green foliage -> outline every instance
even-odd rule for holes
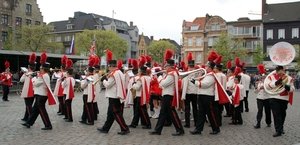
[[[222,55],[222,63],[225,64],[226,64],[228,60],[233,60],[238,57],[241,59],[244,59],[245,55],[246,57],[248,53],[248,50],[243,47],[243,42],[244,42],[243,38],[236,38],[231,35],[230,35],[223,33],[222,33],[219,38],[213,45],[214,50],[220,55]]]
[[[164,56],[166,49],[170,49],[174,51],[176,48],[176,46],[172,44],[167,41],[162,40],[160,41],[152,41],[149,46],[148,48],[148,52],[151,57],[152,57],[152,61],[155,62],[162,64],[164,63]]]
[[[29,26],[25,25],[21,27],[17,27],[15,31],[16,33],[15,32],[16,41],[14,41],[13,45],[15,49],[20,50],[29,50],[33,52],[41,52],[45,50],[46,49],[50,49],[54,50],[59,48],[60,49],[64,48],[61,42],[57,42],[55,41],[56,35],[50,32],[54,31],[54,26],[41,24],[42,25],[35,25]]]
[[[100,58],[106,54],[105,50],[108,49],[114,53],[113,57],[115,58],[113,59],[121,59],[125,56],[128,49],[128,45],[126,44],[126,40],[125,40],[118,35],[113,31],[97,30],[85,30],[81,33],[77,33],[75,36],[75,48],[76,46],[75,53],[78,54],[84,54],[88,57],[89,53],[92,43],[93,40],[95,40],[95,51],[96,55]]]
[[[294,60],[296,61],[297,65],[295,66],[295,70],[298,71],[300,71],[300,45],[293,45],[294,49],[295,47],[295,52],[296,52]]]
[[[253,60],[253,61],[255,65],[262,64],[263,64],[264,57],[265,59],[267,56],[267,54],[265,53],[263,53],[263,49],[261,45],[260,44],[254,49]]]
[[[13,49],[12,38],[12,31],[10,31],[12,30],[8,31],[7,39],[4,44],[4,50],[12,50]]]

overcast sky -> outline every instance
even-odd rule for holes
[[[49,23],[49,22],[65,20],[74,16],[74,12],[79,11],[87,13],[93,13],[109,17],[112,17],[114,11],[115,11],[114,18],[127,22],[133,21],[134,25],[138,26],[140,35],[142,32],[147,36],[154,36],[155,41],[162,38],[169,38],[175,40],[179,45],[181,38],[181,29],[183,20],[192,21],[197,17],[204,17],[207,13],[211,15],[217,15],[228,21],[235,21],[240,17],[248,17],[251,19],[260,19],[261,15],[248,15],[249,11],[253,11],[258,14],[261,13],[261,0],[153,0],[149,1],[139,0],[76,0],[37,0],[41,12],[44,17],[44,22]],[[268,4],[277,3],[293,2],[297,0],[267,0]]]

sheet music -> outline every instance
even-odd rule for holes
[[[54,73],[54,77],[57,79],[60,79],[61,77],[62,76],[56,73]]]
[[[130,71],[129,73],[128,71],[128,76],[131,77],[135,75]]]
[[[28,69],[25,67],[20,67],[22,72],[28,72]]]

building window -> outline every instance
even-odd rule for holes
[[[70,24],[66,25],[66,26],[68,30],[73,28],[73,24]]]
[[[292,28],[292,38],[299,38],[299,28]]]
[[[2,24],[7,25],[8,23],[8,15],[6,14],[2,14]]]
[[[273,39],[273,31],[274,30],[270,29],[268,30],[267,31],[267,37],[266,35],[267,39]]]
[[[269,52],[272,47],[272,45],[268,45],[266,49],[266,53],[269,58]]]
[[[40,25],[40,22],[39,21],[35,21],[35,25]]]
[[[220,24],[216,24],[216,30],[220,30]]]
[[[200,25],[195,25],[197,26],[191,26],[191,30],[193,31],[198,30],[199,26]]]
[[[235,27],[234,30],[234,34],[237,35],[247,35],[252,34],[252,27]]]
[[[61,42],[61,36],[56,36],[56,42]]]
[[[188,38],[188,46],[192,46],[193,45],[192,38]]]
[[[65,47],[65,54],[70,54],[70,47]]]
[[[246,64],[252,64],[253,62],[253,55],[249,55],[245,57],[245,60]]]
[[[115,26],[111,26],[111,30],[114,31],[115,31]]]
[[[197,63],[201,63],[201,56],[200,52],[197,52],[196,55],[195,62]]]
[[[285,39],[285,29],[278,29],[278,39]]]
[[[3,42],[7,41],[7,37],[8,33],[6,31],[2,31],[2,42]]]
[[[26,25],[31,25],[31,20],[30,19],[26,19]]]
[[[253,38],[254,37],[260,37],[260,26],[254,26],[252,29]]]
[[[202,39],[200,38],[196,38],[196,46],[201,46],[202,42]]]
[[[138,37],[138,31],[135,31],[135,36]]]
[[[213,37],[209,37],[211,38],[208,38],[208,47],[212,47],[213,45]]]
[[[216,26],[217,25],[213,24],[211,26],[211,31],[215,31],[216,30]]]
[[[16,17],[16,26],[22,26],[22,18],[18,17]]]
[[[65,36],[65,41],[71,41],[71,36]]]
[[[32,6],[30,4],[26,4],[26,14],[31,14],[32,8]]]

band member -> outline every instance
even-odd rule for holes
[[[32,53],[29,57],[29,59],[28,72],[24,72],[24,73],[20,79],[20,82],[24,83],[21,95],[21,98],[24,98],[26,108],[25,110],[25,114],[23,118],[20,120],[24,121],[28,121],[27,120],[30,115],[32,111],[32,105],[34,101],[34,97],[33,82],[33,77],[37,76],[33,74],[36,72],[32,72],[35,70],[36,64],[36,57],[35,53]]]
[[[227,75],[226,88],[226,92],[230,97],[232,94],[232,90],[229,89],[232,88],[234,84],[234,76],[235,78],[234,73],[235,67],[232,67],[232,65],[231,61],[228,61],[227,64]],[[226,115],[223,117],[232,117],[232,104],[228,103],[224,104],[226,111]]]
[[[152,58],[148,55],[145,56],[146,61],[145,66],[147,66],[146,74],[151,78],[151,74],[152,74],[151,68]],[[154,109],[154,107],[152,98],[150,96],[150,98],[146,105],[147,107],[147,111],[148,115],[151,119],[151,116],[152,118],[151,111],[154,111],[153,107]]]
[[[62,85],[62,86],[64,90],[63,92],[65,96],[65,111],[64,109],[65,115],[65,121],[68,122],[73,122],[72,111],[72,101],[75,96],[74,91],[75,80],[74,79],[72,75],[73,73],[73,69],[72,67],[73,63],[71,59],[68,59],[66,63],[66,67],[67,75],[65,79],[63,80]]]
[[[93,109],[94,113],[93,112],[94,116],[94,120],[97,120],[97,116],[99,113],[98,103],[97,102],[100,97],[100,93],[102,88],[101,89],[100,81],[94,85],[94,91],[95,97],[93,101],[93,107],[92,105]],[[101,78],[100,73],[100,60],[98,56],[94,56],[94,65],[93,80],[96,81]]]
[[[4,64],[6,69],[4,70],[6,71],[1,74],[2,85],[3,91],[3,96],[2,100],[5,101],[9,101],[8,98],[9,91],[9,87],[13,86],[12,85],[12,74],[10,72],[10,64],[7,60]]]
[[[182,91],[182,100],[184,100],[185,104],[185,123],[184,127],[189,128],[190,128],[190,122],[191,106],[192,104],[192,111],[194,119],[194,125],[195,127],[198,121],[198,117],[197,100],[197,90],[198,90],[197,86],[192,83],[189,79],[189,77],[186,77],[182,79],[183,88]],[[188,71],[192,71],[196,69],[194,69],[195,64],[193,58],[192,59],[192,55],[191,51],[188,55],[187,60],[188,58]],[[190,75],[192,75],[191,73]]]
[[[160,111],[161,107],[161,98],[162,90],[159,86],[159,82],[162,78],[162,73],[160,68],[158,67],[156,67],[155,70],[155,74],[152,75],[150,85],[150,98],[152,98],[154,107],[153,109],[154,111],[154,115],[151,117],[155,119],[159,118]]]
[[[217,123],[215,111],[217,109],[213,104],[213,103],[215,99],[215,85],[216,81],[214,76],[213,69],[215,65],[214,61],[218,56],[213,50],[208,57],[208,62],[205,66],[205,68],[207,72],[206,76],[196,81],[197,80],[192,79],[191,82],[195,84],[195,85],[199,87],[198,108],[199,106],[199,121],[196,125],[196,127],[194,131],[190,131],[191,134],[200,134],[203,129],[205,120],[206,120],[206,114],[207,116],[212,128],[212,132],[209,133],[212,134],[218,134],[220,131],[219,124]]]
[[[258,110],[256,118],[257,122],[257,124],[253,127],[256,129],[260,128],[261,124],[260,125],[263,114],[263,109],[265,112],[265,121],[268,127],[271,127],[271,112],[269,100],[270,100],[268,95],[266,93],[264,89],[264,81],[266,76],[265,75],[266,72],[264,68],[264,65],[261,64],[257,67],[260,73],[261,75],[262,73],[261,80],[257,82],[256,82],[254,91],[257,95],[257,106]]]
[[[163,94],[162,101],[162,106],[160,112],[159,118],[155,127],[154,131],[149,131],[150,135],[160,135],[164,125],[166,117],[169,116],[171,119],[174,126],[176,130],[176,133],[171,134],[174,136],[179,136],[184,134],[184,131],[180,120],[175,109],[179,107],[179,99],[178,78],[178,73],[174,68],[174,60],[171,59],[174,53],[172,50],[167,49],[165,55],[165,59],[166,63],[164,67],[167,72],[167,73],[164,78],[160,81],[159,85],[162,89],[162,96]]]
[[[50,77],[48,73],[49,71],[50,63],[46,62],[47,58],[47,56],[45,52],[43,52],[40,57],[40,61],[41,65],[39,74],[37,78],[33,84],[34,89],[35,103],[32,109],[31,115],[29,116],[28,120],[24,123],[22,123],[22,125],[27,127],[28,128],[34,124],[39,114],[40,116],[41,114],[41,119],[42,119],[45,126],[44,128],[41,128],[41,130],[52,130],[52,125],[49,118],[47,111],[45,107],[45,104],[48,99],[48,104],[51,105],[55,105],[56,101],[50,87]]]
[[[232,122],[228,124],[233,125],[242,125],[243,123],[243,121],[240,109],[241,105],[241,101],[243,98],[244,88],[242,84],[240,84],[241,78],[242,77],[238,74],[241,72],[241,68],[237,67],[235,70],[235,73],[234,84],[232,88],[230,88],[232,91],[231,99],[233,100],[232,104],[233,108],[232,117]]]
[[[285,70],[283,66],[278,65],[277,67],[276,65],[275,71],[265,79],[267,85],[265,89],[271,90],[277,87],[284,87],[285,89],[282,93],[274,94],[269,94],[270,98],[270,105],[274,118],[275,129],[276,133],[273,134],[273,137],[277,137],[282,135],[284,132],[283,126],[285,121],[286,115],[286,111],[288,103],[292,104],[292,100],[293,94],[291,93],[295,90],[294,85],[294,79],[285,73]]]
[[[132,60],[134,59],[129,58],[127,62],[128,62],[128,68],[126,69],[124,69],[125,80],[126,84],[128,84],[130,79],[132,76]],[[125,85],[126,91],[127,93],[128,91],[128,85]]]
[[[249,112],[248,101],[249,86],[250,84],[251,79],[249,75],[245,74],[246,73],[246,69],[244,68],[245,66],[245,62],[240,63],[240,59],[236,57],[235,62],[236,67],[240,67],[241,68],[243,72],[240,73],[241,79],[240,83],[244,86],[245,90],[244,88],[245,93],[242,93],[246,95],[244,96],[243,100],[240,105],[241,105],[241,112],[243,112],[244,111],[244,107],[245,107],[245,112]]]
[[[125,85],[125,77],[123,73],[117,68],[117,61],[112,59],[113,55],[112,51],[106,50],[107,54],[107,57],[108,65],[110,73],[107,78],[105,77],[104,77],[100,80],[103,81],[103,85],[106,87],[105,96],[105,97],[109,99],[109,103],[107,113],[107,117],[105,122],[103,126],[96,129],[99,131],[103,133],[108,133],[115,119],[120,126],[121,130],[122,131],[117,134],[124,135],[130,133],[129,127],[127,126],[123,117],[123,103],[126,98]]]
[[[129,127],[131,127],[135,128],[138,123],[140,117],[143,127],[141,128],[146,129],[151,129],[151,124],[149,116],[147,112],[146,102],[147,103],[148,103],[150,98],[150,83],[151,79],[150,76],[147,75],[147,66],[145,66],[145,61],[141,60],[140,61],[139,67],[140,66],[139,72],[139,76],[137,80],[132,87],[132,89],[136,90],[136,95],[135,102],[137,103],[136,105],[134,117],[133,117],[131,125]]]
[[[128,72],[128,75],[130,75],[130,78],[127,85],[127,88],[130,88],[127,90],[127,94],[126,98],[125,103],[124,102],[125,107],[133,106],[133,115],[135,112],[135,104],[137,104],[134,99],[135,97],[136,99],[136,91],[133,89],[131,89],[133,85],[136,81],[138,78],[138,61],[134,59],[131,59],[131,69],[130,71],[132,72]],[[137,126],[136,124],[135,126]]]
[[[56,77],[57,77],[55,88],[53,93],[54,93],[55,96],[58,97],[59,105],[59,109],[57,113],[59,115],[64,115],[64,112],[63,111],[65,110],[64,97],[62,85],[62,78],[63,80],[66,76],[66,68],[65,70],[66,63],[68,59],[66,55],[64,55],[61,59],[61,68],[59,72],[57,72],[57,76],[53,76]]]
[[[84,78],[81,82],[81,88],[84,89],[83,94],[83,112],[81,117],[81,121],[79,121],[80,123],[88,125],[94,125],[93,102],[92,102],[94,98],[94,91],[93,87],[94,87],[92,83],[93,81],[93,73],[94,69],[93,64],[94,66],[94,60],[93,56],[90,56],[88,64],[88,67],[85,79]]]

